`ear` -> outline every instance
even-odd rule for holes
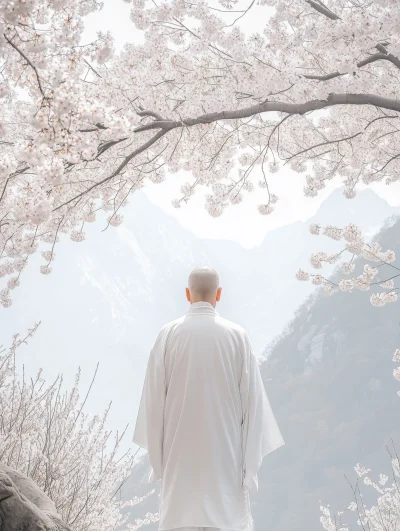
[[[220,300],[222,289],[222,287],[218,288],[216,296],[216,301],[219,302]]]
[[[190,298],[190,292],[189,288],[186,288],[186,297],[188,301],[189,303],[191,299]]]

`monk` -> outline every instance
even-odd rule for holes
[[[191,306],[186,314],[164,326],[159,333],[149,357],[134,434],[133,441],[147,450],[151,467],[150,483],[161,481],[159,499],[159,531],[173,530],[188,531],[251,531],[255,528],[250,507],[249,491],[258,492],[258,472],[264,456],[285,444],[270,405],[247,333],[242,327],[220,316],[215,308],[222,291],[216,271],[208,267],[199,267],[190,274],[185,294]]]

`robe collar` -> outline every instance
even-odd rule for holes
[[[211,303],[204,301],[199,301],[194,303],[190,304],[190,307],[187,313],[191,315],[192,314],[204,314],[217,315],[218,317],[219,313],[216,310]]]

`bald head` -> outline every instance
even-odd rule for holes
[[[215,304],[216,300],[219,300],[218,291],[220,291],[219,286],[219,278],[217,272],[213,269],[207,266],[199,267],[193,270],[189,276],[188,283],[188,289],[190,293],[190,302],[206,301]]]

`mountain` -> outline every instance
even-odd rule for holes
[[[331,195],[322,205],[316,216],[308,222],[289,225],[268,233],[261,245],[253,249],[245,249],[232,241],[200,239],[148,200],[143,192],[135,193],[124,213],[125,219],[123,226],[102,231],[105,224],[87,225],[87,241],[75,244],[64,237],[58,245],[52,273],[48,276],[39,275],[39,265],[43,262],[40,256],[35,256],[23,274],[11,308],[1,310],[0,325],[1,343],[8,344],[12,333],[24,332],[38,320],[43,321],[36,335],[19,353],[19,361],[25,365],[25,373],[30,376],[43,366],[46,379],[51,380],[63,372],[67,386],[71,384],[78,366],[82,368],[81,391],[86,392],[98,360],[100,364],[95,384],[85,407],[89,413],[99,413],[113,400],[108,427],[121,430],[130,422],[129,440],[136,416],[149,352],[159,328],[166,322],[186,312],[188,305],[184,293],[188,274],[197,265],[208,264],[219,270],[223,294],[218,310],[222,315],[243,325],[248,331],[256,354],[261,356],[265,345],[284,328],[298,306],[312,291],[312,285],[298,282],[294,276],[299,266],[308,269],[310,253],[337,248],[337,242],[315,238],[308,231],[309,222],[346,224],[352,220],[372,235],[395,210],[369,190],[361,192],[351,201],[345,199],[340,190]]]
[[[400,301],[381,308],[373,307],[369,301],[370,292],[337,293],[331,298],[319,293],[309,298],[299,309],[284,333],[268,349],[268,360],[262,367],[263,378],[284,434],[286,446],[266,461],[260,476],[260,491],[257,500],[265,500],[265,505],[255,502],[254,511],[259,527],[293,531],[318,528],[319,500],[336,508],[346,508],[354,496],[344,476],[346,475],[354,486],[356,477],[353,467],[358,463],[372,469],[373,479],[377,480],[381,472],[391,477],[390,459],[386,448],[400,443],[398,382],[393,378],[392,354],[399,345],[399,319]],[[390,248],[400,255],[400,219],[387,224],[377,238],[384,249]],[[393,275],[388,266],[383,267],[380,279]],[[365,260],[358,260],[356,274],[360,272]]]
[[[330,504],[332,509],[346,509],[354,497],[345,475],[354,486],[357,477],[353,467],[358,463],[372,469],[372,479],[378,481],[380,472],[387,474],[391,483],[391,468],[387,447],[400,446],[399,399],[396,393],[400,385],[391,375],[394,365],[391,359],[394,351],[400,346],[399,329],[400,301],[381,308],[373,307],[369,301],[370,292],[338,293],[329,298],[318,291],[308,297],[298,309],[287,327],[269,346],[264,353],[268,358],[261,366],[262,377],[286,444],[265,458],[259,473],[259,492],[250,496],[256,531],[271,529],[283,531],[321,530],[319,506]],[[146,453],[133,470],[123,489],[123,498],[144,494],[150,490],[147,481],[149,467]],[[384,249],[390,248],[400,255],[400,220],[392,218],[376,237]],[[157,512],[159,485],[154,493],[135,508],[132,519],[143,518],[146,512]],[[364,498],[365,503],[373,502],[374,498],[367,492]],[[360,272],[365,261],[358,260],[356,274]],[[152,531],[157,530],[156,523],[145,528]]]

